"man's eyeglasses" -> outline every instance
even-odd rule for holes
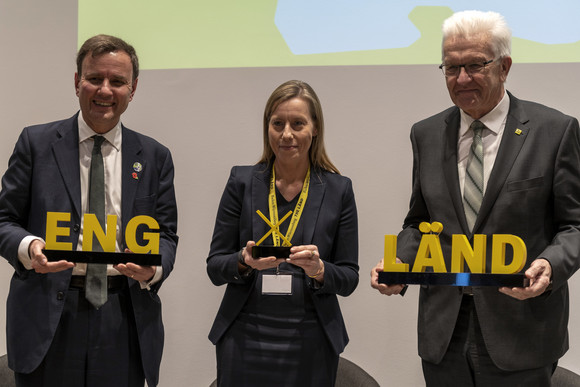
[[[444,76],[448,77],[459,76],[462,66],[464,68],[467,74],[471,76],[481,72],[485,69],[487,65],[493,62],[498,59],[491,59],[491,60],[466,64],[456,65],[448,65],[442,64],[438,67],[443,71]]]

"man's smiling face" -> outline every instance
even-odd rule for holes
[[[90,52],[84,59],[82,65],[82,74],[75,74],[75,87],[84,121],[97,133],[103,134],[109,131],[119,122],[121,114],[125,111],[134,94],[138,80],[132,81],[132,64],[129,55],[123,51],[105,53],[94,58]]]

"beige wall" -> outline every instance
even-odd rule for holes
[[[383,235],[398,233],[407,208],[410,190],[411,149],[408,138],[411,124],[450,105],[442,77],[436,66],[370,66],[362,67],[268,68],[143,71],[135,98],[122,120],[126,125],[158,139],[172,150],[175,160],[180,242],[175,270],[161,291],[166,329],[166,342],[161,374],[161,386],[175,387],[209,385],[215,376],[214,349],[207,336],[224,289],[212,286],[205,272],[205,262],[218,203],[232,165],[255,163],[261,151],[261,113],[267,97],[277,85],[288,79],[301,79],[311,83],[321,98],[327,123],[327,145],[331,158],[343,173],[353,179],[359,211],[361,283],[352,296],[340,299],[351,340],[343,356],[361,365],[383,385],[414,386],[422,384],[419,358],[416,354],[416,333],[417,287],[412,287],[405,297],[383,298],[369,288],[369,272],[382,254]],[[69,117],[79,108],[73,89],[74,62],[76,47],[76,0],[35,1],[29,0],[0,0],[0,175],[4,172],[18,134],[24,126]],[[519,64],[515,63],[507,86],[517,97],[538,101],[580,118],[580,64]],[[579,304],[580,276],[571,280],[570,350],[559,364],[580,373],[580,309]],[[12,268],[3,260],[0,264],[0,303],[6,299]],[[5,352],[5,334],[0,330],[0,354]],[[0,308],[0,328],[5,325],[4,308]]]

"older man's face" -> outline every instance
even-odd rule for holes
[[[446,83],[451,98],[455,105],[477,120],[492,110],[499,102],[504,94],[504,84],[511,66],[511,57],[495,58],[491,49],[488,37],[484,35],[479,35],[468,39],[452,37],[446,39],[443,45],[444,64],[453,66],[476,63],[482,63],[490,60],[494,60],[479,72],[468,74],[463,67],[456,76],[446,76]]]

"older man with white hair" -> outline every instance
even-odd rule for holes
[[[421,237],[420,222],[441,222],[445,228],[439,236],[445,258],[450,261],[452,234],[465,234],[473,244],[473,234],[487,234],[486,268],[491,269],[492,234],[512,234],[521,237],[527,246],[527,259],[523,270],[530,283],[529,287],[466,287],[422,286],[420,290],[418,325],[418,344],[427,386],[548,386],[558,360],[568,350],[569,295],[567,281],[579,267],[580,235],[580,137],[578,120],[542,105],[518,99],[504,89],[504,85],[511,67],[511,33],[503,17],[495,12],[465,11],[456,13],[444,22],[441,67],[450,96],[455,106],[415,124],[411,132],[414,161],[411,205],[398,239],[397,257],[412,267]],[[381,261],[372,271],[371,286],[388,295],[399,294],[405,286],[378,284],[378,273],[383,266]]]

